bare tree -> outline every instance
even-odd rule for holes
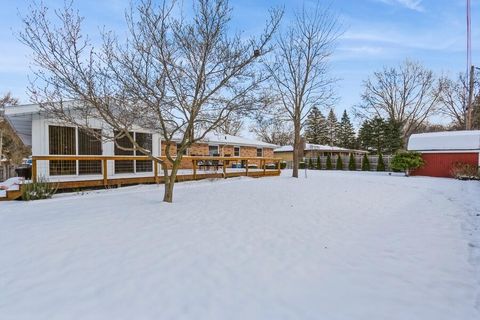
[[[218,129],[219,132],[224,134],[233,135],[238,135],[241,131],[242,130],[244,125],[244,121],[242,116],[237,116],[239,117],[232,117],[223,122],[223,123]]]
[[[250,132],[254,133],[257,137],[259,139],[265,142],[281,146],[293,144],[293,129],[290,121],[287,121],[278,115],[270,115],[263,113],[257,115],[254,119],[253,123],[250,127]]]
[[[265,62],[272,76],[274,92],[286,116],[292,122],[293,128],[294,151],[293,160],[293,177],[298,177],[299,153],[301,146],[301,133],[304,121],[313,105],[325,107],[331,103],[333,97],[332,84],[334,80],[329,75],[328,60],[333,51],[335,40],[341,35],[341,29],[337,18],[331,11],[329,7],[321,7],[318,1],[313,9],[304,7],[300,12],[296,13],[294,21],[283,33],[278,36],[274,60]]]
[[[69,4],[64,10],[55,11],[52,18],[45,6],[34,6],[28,16],[23,19],[25,29],[20,35],[20,40],[33,50],[35,64],[39,67],[35,73],[37,80],[32,86],[32,97],[43,109],[64,121],[84,129],[104,140],[113,140],[120,149],[127,149],[118,143],[119,138],[127,138],[135,149],[163,166],[165,186],[164,201],[172,202],[174,184],[184,151],[193,144],[203,139],[207,133],[216,130],[230,120],[232,115],[241,113],[255,106],[255,91],[267,77],[256,67],[257,58],[272,51],[270,43],[281,19],[282,11],[273,10],[262,34],[244,41],[241,34],[232,35],[228,29],[232,11],[227,0],[203,0],[193,1],[192,19],[185,19],[182,5],[166,0],[157,5],[152,0],[144,0],[127,12],[128,35],[126,40],[112,32],[103,32],[103,41],[100,49],[95,48],[81,32],[82,18]],[[166,161],[153,155],[151,151],[136,142],[131,132],[136,126],[159,133],[166,146]],[[102,120],[102,131],[95,130],[92,119]],[[178,147],[177,154],[173,155],[170,148],[174,142]]]
[[[365,119],[369,119],[377,116],[394,121],[402,125],[403,139],[406,141],[410,135],[420,127],[436,109],[441,97],[441,86],[435,78],[432,71],[427,69],[418,63],[407,60],[402,65],[397,68],[385,68],[379,72],[375,72],[372,77],[364,82],[364,92],[362,95],[362,104],[355,107],[356,116]]]
[[[28,156],[29,152],[29,148],[25,146],[19,137],[9,123],[3,116],[4,108],[7,106],[14,106],[18,104],[18,100],[12,96],[10,92],[9,92],[0,97],[0,160],[3,158],[14,164],[20,164],[24,157]]]
[[[464,74],[460,73],[455,81],[447,77],[442,77],[440,81],[442,88],[441,95],[439,101],[440,105],[439,112],[443,115],[447,117],[452,121],[451,126],[458,130],[463,130],[466,126],[466,122],[468,99],[468,82]],[[474,96],[477,97],[480,93],[480,85],[476,81],[474,89]]]

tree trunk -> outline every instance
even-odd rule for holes
[[[301,140],[300,133],[300,121],[295,120],[294,123],[294,135],[293,156],[293,170],[292,177],[297,178],[298,178],[299,166],[299,153]]]
[[[163,202],[173,203],[173,193],[177,172],[178,174],[178,169],[181,162],[181,158],[175,160],[172,165],[172,169],[170,174],[168,174],[168,169],[165,163],[164,174],[165,178],[164,180],[165,186]]]

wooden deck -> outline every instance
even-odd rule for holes
[[[157,162],[153,162],[153,172],[138,176],[134,174],[128,175],[108,175],[107,162],[118,160],[122,161],[129,160],[138,160],[143,161],[152,159],[142,156],[34,156],[32,159],[32,181],[35,182],[40,175],[38,168],[38,161],[64,160],[67,161],[98,160],[102,161],[102,173],[94,176],[83,177],[78,175],[67,177],[58,176],[46,177],[60,190],[67,190],[91,188],[101,188],[118,187],[139,184],[160,184],[164,182],[163,171],[159,170]],[[177,182],[207,179],[215,179],[245,176],[257,178],[271,176],[276,176],[280,175],[280,163],[281,159],[277,158],[249,157],[188,157],[186,156],[182,158],[192,163],[191,169],[186,170],[180,169],[179,173],[176,178]],[[229,168],[225,165],[216,166],[218,170],[214,171],[205,171],[199,169],[201,162],[214,161],[223,164],[243,161],[246,166],[235,170]],[[7,191],[6,197],[0,197],[0,201],[19,199],[22,194],[21,190]],[[249,168],[249,161],[261,164],[259,168]],[[275,169],[266,167],[275,163]]]

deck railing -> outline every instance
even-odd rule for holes
[[[116,178],[109,175],[108,161],[129,162],[136,163],[141,161],[144,163],[152,162],[152,169],[142,173],[152,173],[155,182],[159,183],[161,179],[160,170],[164,169],[158,167],[160,163],[147,156],[125,156],[103,155],[43,155],[41,156],[32,156],[32,181],[36,182],[39,176],[39,161],[45,161],[49,163],[56,160],[59,166],[64,165],[74,165],[73,174],[65,176],[63,180],[68,182],[70,176],[78,176],[80,160],[85,164],[94,165],[95,169],[91,175],[97,176],[101,176],[105,186],[109,185],[109,181]],[[240,164],[244,171],[243,173],[248,176],[251,163],[257,165],[254,176],[260,176],[273,175],[270,173],[280,174],[280,165],[281,159],[269,157],[230,157],[208,156],[183,156],[179,170],[186,169],[192,170],[192,175],[193,181],[200,177],[200,171],[203,166],[216,167],[215,173],[221,166],[223,176],[227,178],[227,167],[234,163]],[[164,155],[155,159],[164,160],[163,164],[170,168],[171,166]],[[49,178],[57,175],[48,174]],[[177,175],[182,176],[181,171]],[[185,164],[189,165],[185,169]],[[135,176],[134,171],[131,176]],[[236,173],[236,176],[241,175]],[[62,178],[62,175],[57,176]]]

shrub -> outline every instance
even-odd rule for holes
[[[308,169],[314,169],[313,161],[312,158],[309,158],[308,165]]]
[[[288,164],[284,161],[283,161],[281,162],[280,163],[280,169],[286,169],[287,165]]]
[[[452,166],[451,173],[452,177],[462,180],[476,180],[480,179],[480,173],[478,167],[474,165],[458,162]]]
[[[378,157],[377,170],[378,171],[385,171],[385,165],[382,154],[380,153]]]
[[[362,168],[361,166],[362,171],[370,171],[370,164],[367,154],[364,154],[362,162]]]
[[[356,171],[357,167],[356,169],[356,163],[355,158],[353,154],[354,153],[350,153],[349,164],[348,166],[349,170],[354,171]]]
[[[340,153],[337,158],[336,167],[337,170],[343,170],[343,163]]]
[[[317,156],[316,168],[317,170],[321,170],[322,169],[321,164],[320,156]]]
[[[424,164],[421,154],[417,152],[402,151],[395,154],[391,162],[392,169],[405,172],[405,175],[408,176],[411,171],[418,168],[422,167]]]
[[[306,167],[306,166],[305,162],[301,161],[303,162],[299,162],[299,169],[305,169]]]
[[[34,200],[47,199],[53,197],[51,196],[57,192],[58,186],[48,181],[48,179],[42,176],[39,176],[36,182],[29,183],[23,185],[22,190],[22,199],[26,201]]]
[[[332,170],[333,168],[332,162],[330,154],[327,154],[326,167],[327,170]]]

